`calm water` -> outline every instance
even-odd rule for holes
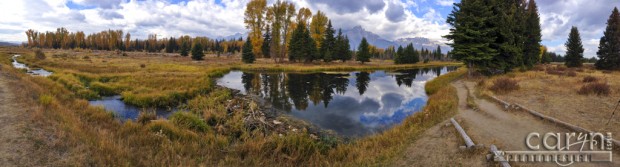
[[[436,68],[415,69],[391,71],[324,73],[301,74],[295,73],[263,73],[232,71],[218,80],[218,85],[239,90],[244,94],[256,95],[270,101],[275,108],[286,111],[290,115],[307,121],[316,125],[321,128],[333,130],[342,136],[356,137],[363,136],[379,132],[401,122],[408,116],[418,111],[426,104],[427,96],[424,90],[424,84],[429,80],[456,69],[456,67],[440,67]]]
[[[12,63],[15,68],[20,69],[26,69],[28,74],[30,74],[34,76],[41,76],[46,77],[51,75],[53,73],[43,69],[32,69],[30,68],[25,64],[17,62],[16,57],[18,57],[21,55],[14,55],[12,59],[13,59]]]
[[[90,105],[97,106],[102,106],[105,110],[113,112],[116,117],[122,120],[135,120],[138,118],[139,114],[143,109],[132,105],[126,104],[121,100],[121,96],[111,96],[109,97],[104,97],[99,100],[89,101]],[[148,109],[145,111],[152,111],[154,110],[158,118],[167,118],[176,110],[172,109]]]

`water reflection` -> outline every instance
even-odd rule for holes
[[[285,111],[294,116],[308,121],[322,128],[333,130],[342,135],[351,137],[362,136],[378,132],[399,123],[411,114],[421,109],[426,103],[427,97],[424,91],[424,83],[428,80],[456,69],[456,67],[439,67],[435,68],[415,69],[391,71],[301,74],[297,73],[261,73],[233,71],[218,80],[219,85],[239,90],[243,93],[259,96],[269,101],[274,107]]]
[[[103,107],[106,111],[110,111],[114,113],[115,116],[123,121],[128,120],[137,120],[140,113],[143,109],[135,106],[124,103],[121,99],[120,95],[114,96],[104,97],[98,100],[89,101],[90,105]],[[173,109],[163,109],[149,109],[146,111],[155,111],[155,113],[158,118],[167,118],[177,110]]]
[[[29,68],[26,64],[20,63],[15,59],[20,56],[22,55],[14,55],[12,58],[12,64],[15,68],[20,69],[24,69],[26,70],[28,74],[35,76],[40,76],[47,77],[51,75],[53,73],[43,69],[33,69]]]

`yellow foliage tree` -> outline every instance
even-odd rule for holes
[[[264,27],[265,19],[265,13],[267,8],[266,5],[266,0],[252,0],[246,6],[244,22],[246,24],[246,28],[250,31],[249,34],[252,43],[253,49],[254,54],[258,57],[264,57],[261,49],[263,41],[262,32]]]

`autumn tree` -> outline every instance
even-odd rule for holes
[[[565,65],[568,67],[581,67],[582,65],[583,57],[583,53],[584,51],[582,43],[579,32],[577,28],[573,26],[571,29],[568,40],[565,44],[566,49],[567,49],[565,58],[566,60]]]
[[[326,29],[326,27],[328,20],[327,16],[322,12],[319,10],[312,18],[312,20],[310,26],[311,37],[315,40],[317,46],[321,46],[321,44],[323,41],[324,34]]]
[[[600,40],[599,45],[597,53],[599,59],[595,64],[597,69],[611,70],[616,69],[620,69],[620,14],[617,8],[614,8],[607,22],[607,26],[603,36]]]
[[[249,30],[249,34],[252,42],[253,50],[254,54],[259,57],[263,57],[261,46],[263,42],[262,35],[263,35],[262,31],[265,25],[265,13],[267,10],[266,0],[252,0],[247,4],[244,16],[244,23],[246,24],[246,28]]]

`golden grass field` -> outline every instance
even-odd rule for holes
[[[8,77],[15,78],[25,88],[18,90],[36,110],[32,112],[30,120],[41,133],[33,133],[31,137],[39,157],[38,165],[55,166],[242,166],[250,165],[289,166],[382,166],[399,154],[426,129],[456,114],[458,102],[454,88],[447,84],[465,73],[463,68],[451,74],[438,77],[436,82],[429,82],[434,92],[430,92],[428,103],[424,110],[406,119],[402,124],[380,134],[346,142],[327,137],[313,138],[303,131],[281,134],[271,131],[253,130],[244,124],[243,118],[255,110],[255,105],[243,105],[228,115],[226,109],[231,102],[243,100],[233,96],[231,90],[215,86],[214,79],[232,69],[309,72],[316,71],[365,70],[389,68],[406,68],[461,64],[436,62],[410,65],[395,65],[390,61],[373,60],[373,62],[362,65],[353,62],[323,64],[273,64],[270,60],[260,59],[256,64],[250,65],[241,64],[238,58],[207,56],[205,61],[192,61],[187,57],[163,54],[129,53],[125,56],[111,52],[88,51],[44,50],[48,58],[41,60],[34,58],[32,50],[20,48],[0,48],[0,62]],[[144,115],[137,121],[120,122],[101,108],[90,106],[87,100],[110,94],[121,94],[125,102],[140,106],[171,106],[181,104],[188,113],[175,114],[168,120],[154,120]],[[32,77],[10,66],[10,57],[15,54],[24,55],[17,60],[27,63],[31,67],[40,67],[55,72],[50,78]]]
[[[620,134],[620,116],[619,118],[620,111],[616,111],[616,117],[612,120],[610,124],[606,124],[611,117],[612,111],[620,99],[620,72],[603,71],[595,70],[591,64],[581,68],[566,69],[561,65],[542,65],[526,72],[515,72],[507,74],[503,76],[494,77],[484,81],[483,93],[494,94],[501,99],[505,100],[510,103],[517,103],[548,116],[597,132],[612,132],[612,134]],[[520,89],[504,93],[495,93],[489,89],[496,79],[506,77],[516,80]],[[577,93],[583,86],[591,83],[605,83],[609,85],[610,91],[610,95],[600,95],[592,94],[586,95]],[[591,82],[584,82],[584,78],[589,76],[595,77],[597,81]],[[575,76],[569,75],[574,71]]]

